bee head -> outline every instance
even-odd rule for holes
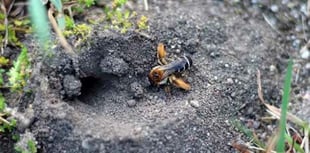
[[[154,67],[151,71],[148,76],[149,81],[151,84],[152,85],[158,85],[162,80],[163,71],[160,69],[158,68],[160,67]]]

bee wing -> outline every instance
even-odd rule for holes
[[[170,80],[170,82],[175,86],[179,88],[181,88],[185,90],[190,90],[191,86],[190,88],[190,85],[180,78],[178,78],[173,75],[169,78]]]
[[[166,78],[172,74],[175,73],[175,69],[172,67],[170,66],[172,65],[162,65],[164,66],[160,66],[159,70],[160,68],[160,71],[164,72],[162,74],[162,78]]]

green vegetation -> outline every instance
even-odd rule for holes
[[[72,29],[70,30],[68,30],[64,31],[64,35],[67,36],[73,35],[80,38],[79,40],[82,41],[88,40],[86,39],[90,36],[91,32],[91,29],[92,31],[91,27],[85,24],[80,24],[78,25],[74,25]]]
[[[290,98],[289,100],[291,87],[292,73],[292,64],[293,66],[292,60],[290,60],[288,66],[286,75],[285,79],[284,88],[284,93],[282,99],[281,114],[279,130],[279,136],[277,148],[277,152],[284,152],[285,150],[285,137],[286,125],[287,117],[288,105]]]
[[[14,62],[14,66],[12,67],[8,73],[9,79],[9,85],[12,91],[17,91],[22,92],[23,87],[27,86],[26,85],[26,82],[30,75],[30,64],[28,56],[27,48],[23,47],[21,52],[19,56],[18,57],[16,62]]]
[[[9,88],[11,92],[16,92],[20,94],[24,92],[23,88],[26,86],[26,82],[28,79],[30,75],[30,64],[29,59],[27,53],[27,48],[23,47],[21,52],[17,59],[14,63],[13,65],[8,72],[9,73],[5,73],[6,70],[2,68],[0,70],[0,88]],[[9,132],[10,134],[15,129],[17,122],[11,115],[7,110],[6,100],[2,93],[0,93],[0,134]],[[10,62],[9,60],[1,56],[0,61],[0,66],[3,67],[8,67]],[[12,135],[14,136],[12,139],[16,138],[16,135]]]
[[[136,12],[125,9],[124,8],[125,3],[126,5],[127,0],[114,0],[112,6],[113,7],[105,7],[104,12],[105,10],[106,17],[105,19],[110,25],[109,24],[105,26],[107,29],[111,28],[115,30],[119,31],[122,33],[126,33],[130,28],[135,27],[139,30],[144,30],[148,29],[148,27],[147,23],[148,19],[147,17],[142,15],[139,19],[136,19],[137,18],[137,14]],[[134,19],[135,20],[137,21],[135,23]]]
[[[8,82],[7,84],[4,80],[5,69],[0,69],[0,87],[3,88],[11,88],[9,89],[13,92],[23,93],[23,88],[26,84],[26,82],[30,74],[30,65],[29,60],[27,54],[27,50],[24,46],[21,53],[18,57],[18,59],[14,62],[14,66],[11,68],[7,74],[8,78]],[[4,132],[12,132],[16,125],[16,120],[14,119],[7,120],[7,119],[10,115],[6,110],[6,102],[5,98],[1,92],[0,94],[0,134]],[[3,66],[7,66],[9,62],[9,60],[3,57],[4,58],[0,58],[0,65]]]
[[[132,27],[132,21],[131,23],[129,19],[130,19],[136,16],[136,13],[134,12],[132,13],[129,11],[128,10],[124,12],[118,9],[115,9],[105,8],[106,16],[107,21],[111,23],[111,28],[115,29],[116,30],[120,30],[121,33],[125,33],[129,30],[128,29]]]
[[[137,20],[138,29],[145,30],[149,28],[147,22],[148,22],[148,18],[146,16],[142,15],[138,21]]]
[[[16,126],[16,120],[14,119],[9,120],[5,119],[11,114],[8,114],[5,110],[6,106],[5,101],[5,99],[1,93],[0,96],[0,134],[6,132],[12,132],[12,131]]]
[[[275,118],[280,119],[278,129],[271,138],[269,143],[265,144],[258,140],[258,139],[255,133],[243,125],[239,122],[234,121],[233,125],[246,135],[251,141],[250,145],[238,144],[234,143],[232,146],[239,150],[243,149],[249,151],[258,150],[266,152],[275,152],[274,149],[279,153],[286,152],[293,149],[300,153],[303,153],[307,151],[309,146],[310,124],[304,121],[299,118],[288,112],[288,106],[290,99],[290,95],[292,76],[292,67],[293,63],[291,59],[288,64],[284,85],[284,92],[282,98],[282,104],[280,109],[265,102],[263,98],[261,83],[259,70],[257,75],[258,89],[258,95],[260,100],[266,107],[269,113]],[[289,125],[291,126],[287,126],[287,120],[288,121],[293,124]],[[300,142],[306,140],[304,144]]]
[[[37,153],[37,149],[35,141],[31,140],[28,140],[27,145],[27,147],[25,148],[23,148],[19,146],[15,146],[15,151],[19,153]]]
[[[242,125],[242,124],[239,120],[235,119],[231,121],[231,124],[235,126],[233,127],[236,127],[240,132],[244,133],[246,137],[252,140],[255,145],[261,148],[265,148],[265,144],[257,138],[252,130],[247,128],[246,126]]]
[[[28,142],[28,146],[30,153],[37,153],[36,143],[34,141],[30,140]]]
[[[78,1],[80,5],[80,6],[84,6],[88,8],[89,7],[93,6],[95,4],[95,0],[78,0]]]
[[[0,87],[3,88],[8,88],[13,92],[23,93],[23,88],[26,84],[27,79],[30,75],[30,64],[27,53],[27,50],[24,46],[20,55],[19,55],[17,59],[14,63],[12,68],[10,69],[8,73],[5,73],[5,69],[0,69]],[[16,120],[14,119],[7,120],[7,119],[10,115],[6,110],[6,102],[5,98],[1,92],[0,94],[0,133],[7,132],[12,132],[16,125]],[[9,60],[3,57],[1,58],[0,59],[1,67],[6,66],[8,66]],[[7,74],[8,79],[8,83],[4,78],[4,74]]]
[[[8,25],[8,43],[13,46],[21,47],[22,45],[22,44],[18,38],[17,35],[17,33],[29,33],[31,32],[31,28],[29,27],[30,21],[28,19],[24,19],[22,20],[17,20],[12,23],[13,24]],[[0,24],[0,32],[4,32],[6,31],[6,27],[4,23]],[[4,41],[4,37],[2,34],[0,37],[0,41],[2,42]],[[5,19],[1,17],[4,15],[3,14],[0,14],[0,20],[2,21]]]

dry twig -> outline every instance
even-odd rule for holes
[[[53,28],[57,35],[59,39],[61,44],[65,49],[67,53],[68,54],[74,57],[76,57],[76,53],[73,50],[71,46],[67,41],[63,35],[61,31],[58,27],[57,23],[53,15],[54,9],[52,4],[48,11],[48,17],[51,23]]]

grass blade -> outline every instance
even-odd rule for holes
[[[43,48],[50,39],[50,29],[47,18],[47,12],[45,7],[41,1],[35,0],[29,0],[29,4],[28,9],[29,10],[31,19],[32,25],[37,36],[40,44]]]
[[[282,98],[281,113],[280,124],[279,137],[277,145],[277,152],[285,152],[285,138],[286,122],[288,106],[289,101],[290,97],[291,84],[292,72],[292,66],[293,64],[292,59],[290,59],[288,65],[286,74],[285,78],[284,89],[284,93]]]

